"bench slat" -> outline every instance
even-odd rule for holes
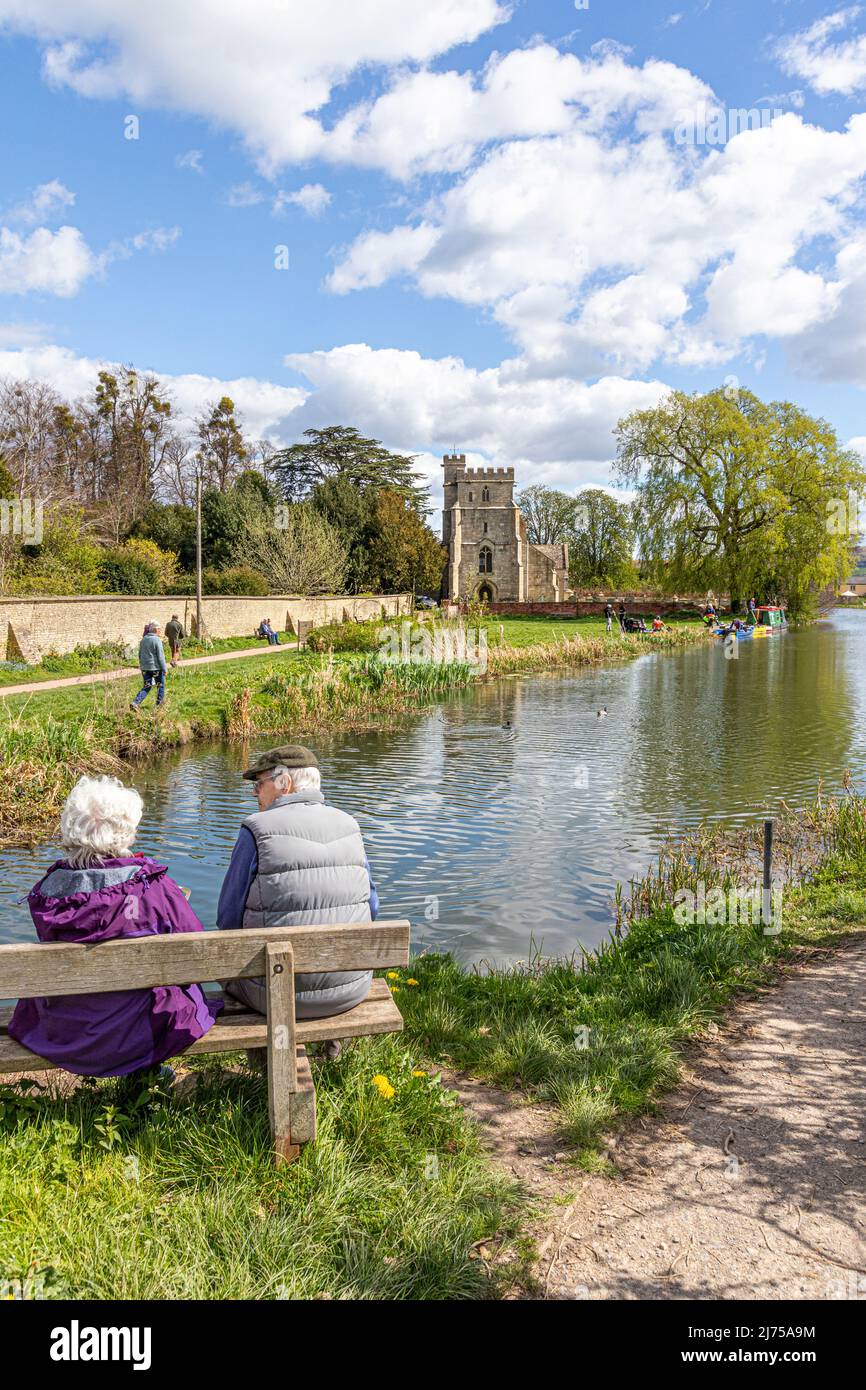
[[[268,944],[290,943],[297,972],[343,971],[390,968],[408,965],[410,922],[401,921],[325,926],[280,927],[127,938],[91,945],[60,943],[0,945],[0,999],[100,992],[227,979],[260,977],[265,975],[265,949]]]
[[[385,980],[374,980],[368,998],[353,1009],[342,1014],[321,1019],[297,1021],[295,1026],[296,1044],[301,1045],[337,1038],[345,1038],[403,1031],[403,1020]],[[230,1011],[220,1017],[206,1035],[195,1043],[182,1055],[225,1052],[267,1046],[267,1027],[265,1017],[256,1013]],[[5,1030],[12,1010],[0,1010],[0,1075],[25,1071],[32,1072],[56,1069],[53,1064],[33,1054],[9,1037]]]

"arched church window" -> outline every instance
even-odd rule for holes
[[[490,498],[490,493],[488,487],[484,487],[482,491],[482,502],[489,502]]]
[[[492,573],[493,565],[493,552],[489,545],[484,545],[479,552],[479,573]]]

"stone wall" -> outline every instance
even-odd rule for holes
[[[620,601],[624,601],[627,613],[642,616],[659,614],[672,617],[683,611],[702,611],[706,601],[704,596],[691,595],[674,597],[650,593],[636,593],[632,592],[607,595],[588,594],[584,597],[574,595],[562,602],[495,602],[489,605],[491,614],[516,617],[539,616],[564,619],[602,614],[609,600],[618,611]],[[718,607],[727,607],[727,600],[725,596],[715,601]]]
[[[0,598],[0,658],[34,664],[47,652],[68,653],[78,646],[117,641],[136,648],[146,622],[153,620],[163,626],[177,612],[188,633],[195,630],[196,598],[166,595],[154,597],[113,596]],[[352,595],[309,597],[286,595],[259,597],[204,596],[202,604],[204,627],[211,637],[249,636],[251,645],[255,644],[254,633],[264,616],[269,616],[274,626],[282,632],[296,633],[298,622],[322,623],[347,619],[369,619],[412,612],[411,594],[371,596]]]

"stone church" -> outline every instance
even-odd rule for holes
[[[528,541],[525,522],[514,500],[514,468],[466,468],[465,455],[445,455],[443,459],[444,477],[443,541],[448,553],[443,586],[443,599],[476,599],[491,602],[562,602],[568,590],[568,545],[537,545]]]

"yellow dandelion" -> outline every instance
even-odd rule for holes
[[[395,1092],[394,1088],[383,1074],[377,1074],[372,1079],[373,1084],[376,1086],[380,1094],[384,1099],[389,1100],[394,1096]]]
[[[426,1077],[427,1075],[426,1071],[420,1069],[416,1069],[412,1071],[413,1077]]]
[[[393,995],[401,991],[399,988],[400,987],[391,985],[389,988]]]
[[[404,982],[409,986],[418,986],[419,982],[413,978],[409,978]]]
[[[395,971],[388,971],[385,978],[393,980],[399,978],[399,972]]]

